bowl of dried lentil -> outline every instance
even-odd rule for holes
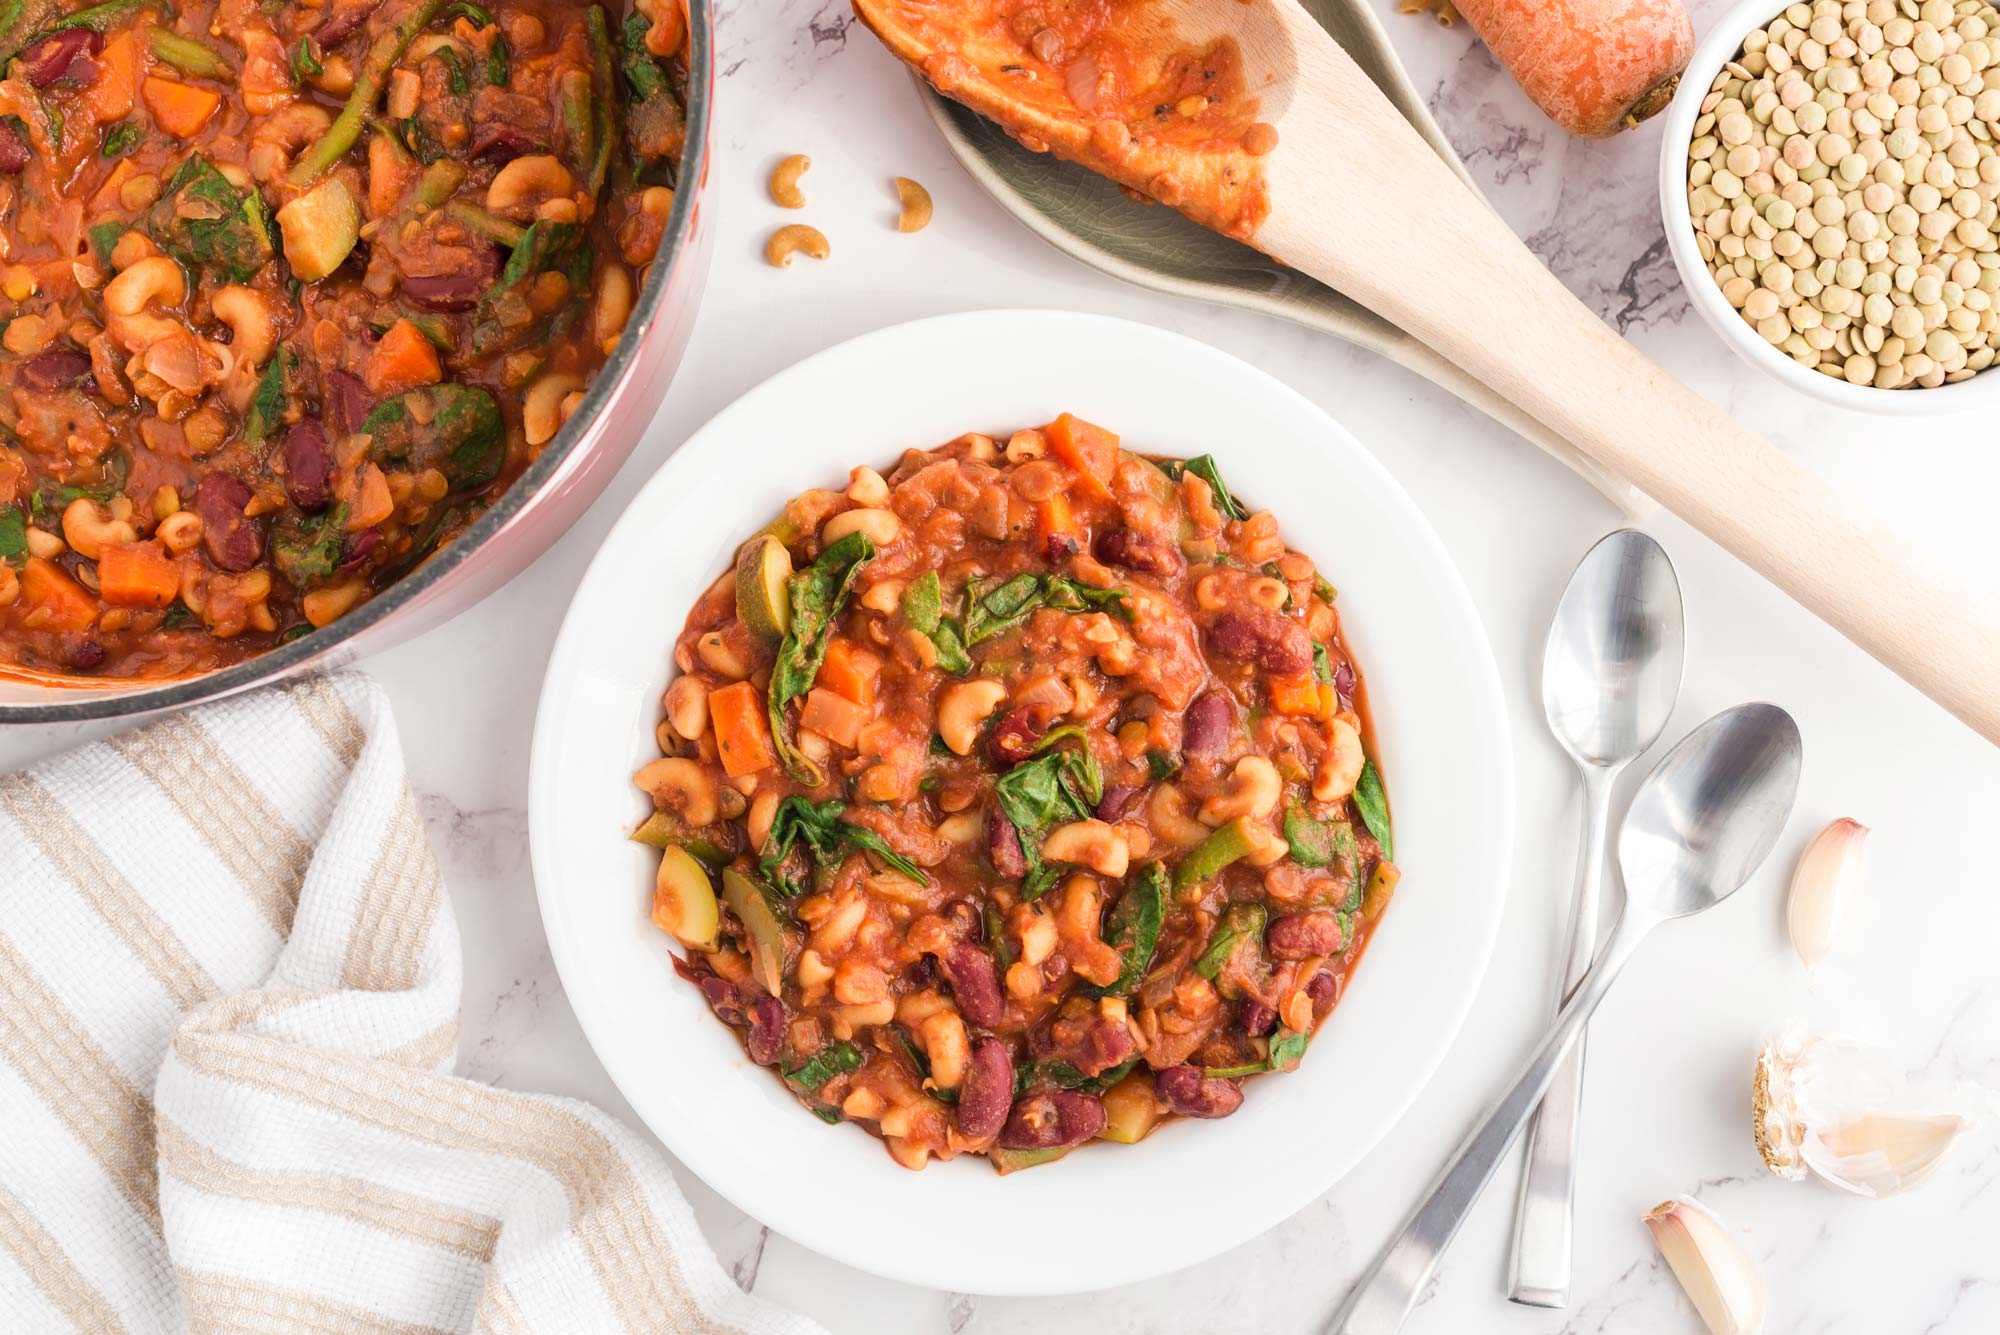
[[[2000,376],[1983,376],[2000,347],[2000,239],[1995,230],[2000,184],[2000,11],[1986,0],[1821,0],[1774,9],[1770,0],[1748,0],[1725,15],[1699,45],[1666,120],[1660,175],[1663,218],[1671,252],[1696,310],[1746,360],[1801,391],[1842,407],[1902,415],[1966,411],[2000,394]]]

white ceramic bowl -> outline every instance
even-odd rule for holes
[[[1133,1281],[1205,1259],[1276,1225],[1323,1193],[1389,1130],[1422,1089],[1461,1024],[1488,960],[1501,912],[1513,830],[1512,754],[1498,678],[1477,612],[1442,546],[1408,497],[1357,442],[1311,403],[1259,370],[1204,345],[1148,326],[1080,314],[1009,310],[948,316],[887,329],[830,349],[772,378],[717,416],[682,447],[634,499],[582,580],[549,665],[535,731],[530,786],[533,867],[552,953],[583,1029],[630,1104],[681,1161],[737,1206],[811,1249],[894,1279],[961,1292],[1019,1294],[1077,1291]],[[804,487],[843,485],[850,465],[890,466],[904,448],[1043,422],[1068,409],[1118,431],[1134,449],[1180,456],[1212,451],[1238,494],[1273,507],[1290,542],[1315,559],[1339,589],[1344,628],[1367,675],[1404,878],[1352,987],[1297,1072],[1249,1081],[1243,1109],[1223,1122],[1171,1122],[1138,1146],[1091,1145],[1057,1163],[1003,1178],[975,1157],[906,1172],[863,1130],[818,1123],[760,1068],[670,966],[668,941],[646,918],[657,854],[625,838],[650,807],[628,775],[652,756],[672,644],[694,599],[726,567],[736,546]]]
[[[1964,412],[1993,406],[2000,397],[2000,370],[1991,369],[1966,380],[1927,389],[1890,390],[1856,385],[1805,368],[1768,343],[1729,304],[1700,255],[1688,209],[1687,152],[1702,102],[1725,65],[1736,56],[1747,33],[1767,24],[1787,7],[1781,0],[1743,0],[1723,14],[1698,45],[1664,119],[1659,178],[1663,222],[1672,257],[1695,309],[1729,346],[1752,365],[1797,390],[1839,407],[1880,414],[1918,416]]]

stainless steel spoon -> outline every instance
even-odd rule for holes
[[[1599,541],[1582,560],[1561,597],[1545,647],[1542,693],[1549,728],[1580,771],[1584,793],[1582,840],[1563,977],[1556,1001],[1558,1008],[1585,973],[1597,948],[1605,847],[1614,783],[1626,766],[1651,746],[1666,726],[1679,693],[1684,661],[1684,623],[1681,593],[1672,563],[1657,541],[1636,530],[1618,530]],[[1580,1036],[1570,1057],[1559,1066],[1530,1131],[1514,1236],[1511,1296],[1518,1303],[1557,1308],[1566,1305],[1572,1259],[1574,1176],[1585,1042]]]
[[[1747,704],[1715,716],[1675,746],[1646,779],[1621,825],[1618,850],[1626,901],[1602,952],[1514,1083],[1469,1136],[1328,1328],[1330,1335],[1390,1335],[1399,1330],[1435,1270],[1438,1261],[1521,1131],[1597,1005],[1648,933],[1666,921],[1704,911],[1725,899],[1747,880],[1772,849],[1792,809],[1802,761],[1801,737],[1790,715],[1772,704]]]

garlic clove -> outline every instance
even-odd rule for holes
[[[1972,1129],[1974,1105],[1956,1090],[1933,1082],[1913,1082],[1880,1052],[1825,1038],[1787,1039],[1768,1044],[1758,1059],[1753,1091],[1753,1133],[1760,1155],[1773,1173],[1794,1181],[1814,1174],[1835,1187],[1870,1198],[1892,1195],[1918,1185],[1934,1172],[1960,1137]]]
[[[1787,912],[1789,930],[1797,953],[1809,968],[1815,967],[1832,953],[1846,908],[1860,887],[1863,850],[1870,829],[1847,817],[1829,824],[1808,847],[1797,865],[1790,887]]]
[[[1915,1187],[1931,1175],[1970,1124],[1966,1118],[1951,1114],[1924,1116],[1890,1114],[1868,1114],[1825,1130],[1809,1132],[1801,1150],[1807,1166],[1829,1183],[1863,1196],[1882,1197]]]
[[[1658,1204],[1643,1219],[1663,1257],[1712,1335],[1755,1335],[1763,1329],[1764,1305],[1761,1277],[1754,1261],[1711,1211],[1690,1198],[1678,1197]]]

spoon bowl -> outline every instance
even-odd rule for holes
[[[1684,657],[1685,628],[1680,589],[1673,565],[1660,545],[1645,533],[1628,529],[1611,533],[1595,545],[1576,569],[1559,602],[1545,648],[1542,693],[1547,722],[1559,743],[1581,766],[1619,766],[1646,751],[1665,727],[1679,693]]]
[[[1621,829],[1618,853],[1626,890],[1628,916],[1659,922],[1711,908],[1739,888],[1769,855],[1792,809],[1802,764],[1802,744],[1796,724],[1787,712],[1772,704],[1754,702],[1717,715],[1678,743],[1651,773],[1636,796]]]
[[[1800,776],[1802,747],[1795,721],[1774,704],[1742,705],[1715,716],[1677,744],[1645,780],[1620,830],[1620,859],[1627,883],[1626,905],[1605,947],[1516,1079],[1464,1141],[1329,1327],[1330,1335],[1395,1335],[1429,1283],[1444,1252],[1528,1122],[1616,977],[1649,933],[1663,922],[1712,908],[1740,888],[1772,849],[1790,813]]]

